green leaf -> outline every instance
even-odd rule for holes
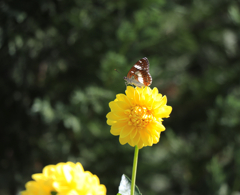
[[[130,195],[131,193],[131,180],[124,174],[123,174],[121,179],[119,187],[119,191],[117,195]],[[135,190],[134,195],[142,195],[140,191],[139,192],[139,188],[135,185]]]
[[[57,195],[57,192],[53,191],[51,191],[51,195]]]

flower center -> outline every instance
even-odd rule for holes
[[[146,127],[153,119],[153,116],[150,110],[147,109],[149,108],[142,106],[133,106],[132,108],[125,111],[125,115],[126,113],[129,117],[129,120],[128,125],[133,125],[140,128],[142,127]]]

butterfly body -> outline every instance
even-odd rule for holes
[[[125,76],[124,79],[126,82],[126,84],[134,85],[138,87],[142,87],[151,85],[152,81],[152,78],[149,72],[149,62],[147,58],[145,57],[144,57],[134,64],[132,68],[129,71],[126,78]]]

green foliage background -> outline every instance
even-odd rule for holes
[[[105,0],[17,0],[2,0],[0,4],[0,103],[1,110],[0,163],[0,195],[14,195],[24,189],[24,184],[31,179],[31,174],[40,172],[45,165],[68,161],[81,162],[85,169],[99,176],[101,183],[105,184],[109,194],[117,194],[119,182],[123,173],[131,176],[134,149],[127,145],[121,146],[117,138],[110,134],[110,128],[106,123],[106,115],[109,111],[108,103],[114,99],[117,93],[124,93],[125,87],[123,76],[117,73],[114,68],[125,75],[136,61],[145,56],[150,60],[150,72],[153,78],[152,87],[157,87],[161,93],[168,96],[168,104],[174,108],[170,117],[163,122],[167,130],[162,133],[160,142],[152,147],[147,147],[140,150],[137,178],[137,184],[143,194],[153,195],[157,194],[172,195],[200,195],[204,194],[235,195],[240,194],[240,54],[240,0],[122,0],[115,1]]]

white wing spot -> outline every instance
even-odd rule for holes
[[[143,84],[144,82],[142,81],[144,81],[142,76],[138,76],[138,81]]]
[[[143,61],[139,60],[140,63],[143,63],[141,62]]]
[[[139,65],[134,65],[135,68],[141,70],[142,70],[142,67]]]
[[[136,71],[135,74],[139,77],[137,78],[139,82],[143,84],[144,83],[144,79],[141,72],[140,71]]]
[[[142,75],[140,71],[136,71],[135,73],[138,77],[142,77]]]

